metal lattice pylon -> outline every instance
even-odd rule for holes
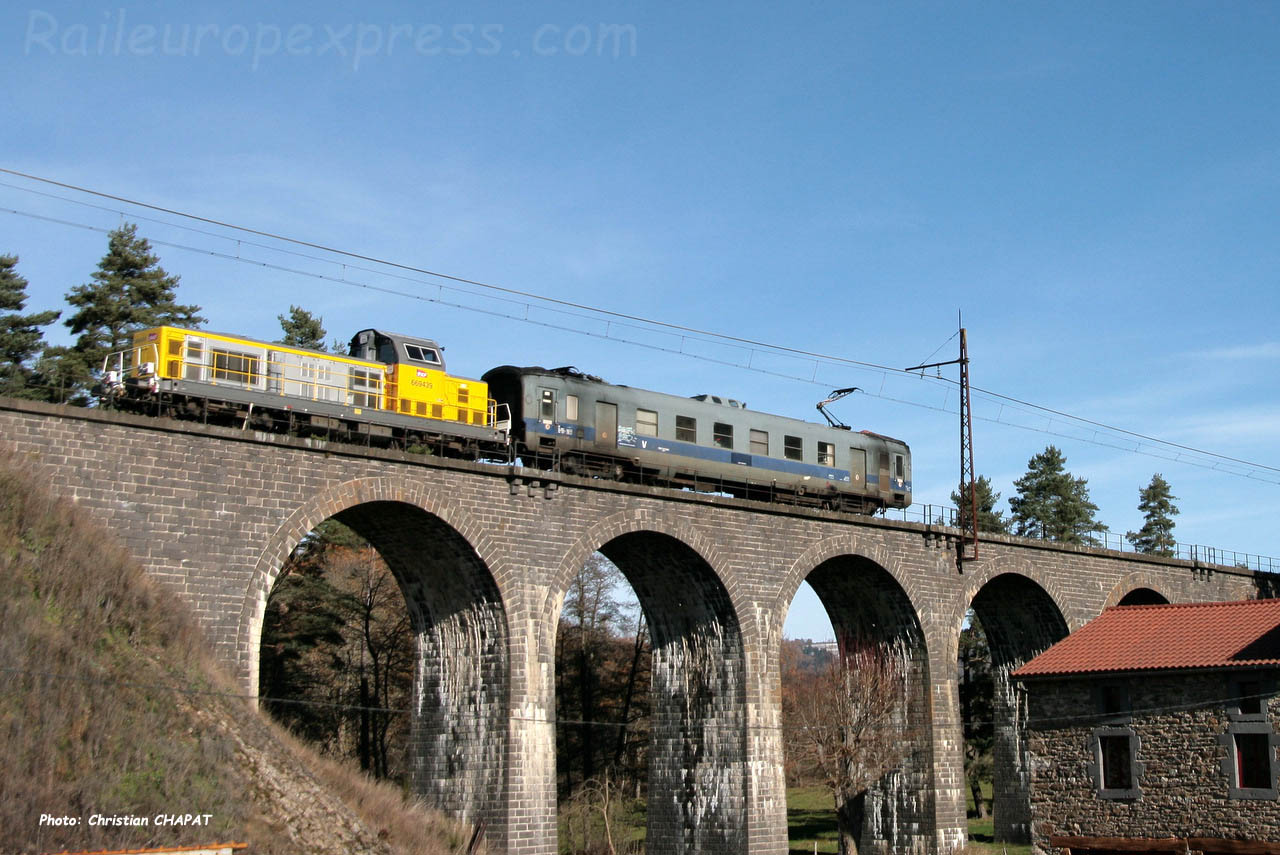
[[[912,371],[958,364],[960,368],[960,494],[959,524],[964,534],[956,552],[957,564],[962,570],[964,561],[977,560],[979,543],[976,480],[973,453],[969,361],[967,349],[967,332],[962,326],[959,330],[960,346],[960,357],[956,360],[916,366],[905,370]]]

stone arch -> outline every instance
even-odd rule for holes
[[[1036,571],[1030,561],[1024,559],[1006,560],[998,562],[983,562],[969,578],[962,595],[954,604],[949,620],[953,644],[958,644],[959,635],[968,611],[977,595],[996,577],[1008,575],[1022,577],[1043,591],[1066,622],[1070,631],[1077,629],[1090,618],[1072,607],[1073,600],[1078,599],[1069,595],[1057,580]]]
[[[779,627],[785,622],[786,614],[800,586],[817,567],[833,557],[852,556],[867,560],[891,575],[904,592],[914,608],[920,601],[919,578],[905,571],[901,561],[881,542],[866,543],[852,534],[841,534],[818,541],[807,548],[794,559],[785,574],[778,598]]]
[[[256,561],[244,599],[237,627],[236,658],[241,684],[251,696],[257,696],[260,636],[268,598],[287,559],[299,542],[320,523],[354,506],[376,502],[398,502],[413,506],[441,520],[471,545],[487,566],[494,567],[498,562],[487,560],[482,550],[482,525],[441,492],[403,478],[378,477],[351,480],[314,495],[299,505],[271,536]]]
[[[651,638],[653,711],[648,764],[649,787],[647,853],[739,853],[747,850],[747,792],[748,784],[745,644],[733,585],[725,585],[725,564],[717,546],[690,525],[669,515],[634,509],[609,516],[590,527],[568,551],[555,574],[542,608],[553,627],[573,576],[593,552],[600,551],[626,575],[645,614]]]
[[[865,543],[845,533],[813,544],[794,560],[787,573],[778,610],[783,614],[803,581],[808,581],[828,612],[842,655],[872,644],[902,657],[906,670],[907,688],[903,713],[909,747],[899,767],[885,775],[868,793],[862,845],[897,851],[911,851],[932,846],[936,819],[930,664],[929,651],[919,609],[918,581],[904,571],[902,561],[879,542]]]
[[[375,547],[399,582],[416,640],[418,658],[412,695],[410,749],[412,788],[434,806],[470,821],[481,821],[502,829],[507,787],[506,754],[511,679],[508,610],[489,563],[476,547],[481,531],[477,522],[439,492],[403,479],[371,478],[351,480],[309,498],[279,527],[261,553],[243,606],[240,630],[246,681],[256,690],[260,640],[267,599],[290,551],[319,523],[331,517],[345,523]]]
[[[583,532],[565,554],[550,580],[543,606],[543,614],[554,620],[559,613],[564,595],[572,579],[587,560],[602,545],[623,535],[648,531],[666,535],[686,546],[700,557],[714,571],[735,605],[735,611],[740,614],[742,605],[735,596],[738,585],[734,574],[724,572],[726,565],[720,550],[715,543],[681,518],[673,522],[671,516],[648,508],[638,508],[615,513],[596,522]]]
[[[1147,571],[1139,570],[1128,574],[1112,588],[1103,604],[1103,608],[1119,605],[1142,605],[1165,604],[1171,602],[1160,581]]]
[[[968,587],[965,602],[972,608],[987,636],[993,687],[992,694],[994,789],[993,796],[995,840],[1024,843],[1030,841],[1030,770],[1025,737],[1025,700],[1016,690],[1009,673],[1066,636],[1071,631],[1063,607],[1062,593],[1052,581],[1036,577],[1026,566],[987,566]],[[959,626],[954,640],[959,658]]]

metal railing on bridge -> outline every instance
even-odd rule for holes
[[[1169,557],[1200,563],[1234,567],[1259,572],[1280,574],[1280,558],[1203,545],[1175,542],[1173,554]],[[905,509],[890,510],[885,513],[886,518],[937,525],[958,527],[959,510],[948,505],[914,504]],[[1120,552],[1141,554],[1126,537],[1116,532],[1094,530],[1087,533],[1085,545]]]

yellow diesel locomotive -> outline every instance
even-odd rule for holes
[[[110,357],[104,371],[103,404],[133,411],[271,431],[285,431],[402,447],[421,446],[442,452],[475,457],[507,456],[510,421],[506,407],[489,398],[486,382],[447,374],[442,347],[432,340],[364,329],[352,337],[347,356],[205,331],[163,326],[135,332],[131,349]]]

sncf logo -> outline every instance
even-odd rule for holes
[[[421,369],[416,369],[416,376],[419,378],[425,378],[429,377],[429,373],[425,370]]]

